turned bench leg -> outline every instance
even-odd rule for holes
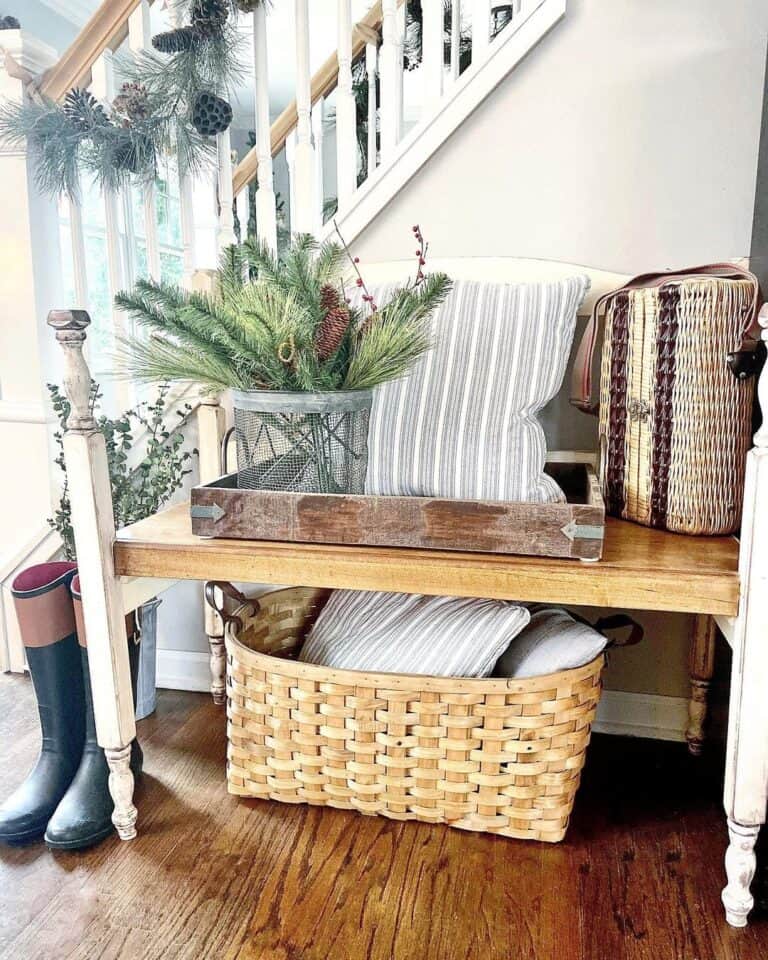
[[[714,670],[716,627],[714,619],[706,615],[695,615],[693,623],[689,656],[689,666],[691,689],[689,704],[689,718],[686,736],[689,752],[696,757],[701,754],[705,738],[704,729],[707,717],[709,691]]]
[[[224,627],[222,619],[218,612],[206,601],[205,610],[205,627],[210,649],[211,693],[214,703],[221,705],[226,703],[226,655],[224,639]]]
[[[136,836],[137,811],[133,803],[134,778],[130,768],[131,743],[136,733],[133,696],[121,589],[114,572],[113,549],[115,526],[105,440],[96,423],[90,404],[91,377],[83,355],[86,328],[91,321],[85,311],[51,311],[47,319],[64,351],[64,388],[71,407],[63,439],[63,446],[68,478],[73,528],[81,589],[97,740],[104,751],[110,771],[109,788],[114,807],[112,819],[120,839],[129,840]]]

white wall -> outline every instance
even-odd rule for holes
[[[362,256],[376,260],[408,255],[410,226],[418,220],[428,233],[434,256],[501,255],[553,258],[626,273],[749,254],[768,24],[768,5],[762,0],[726,4],[719,0],[569,0],[565,17],[387,207],[355,244]]]

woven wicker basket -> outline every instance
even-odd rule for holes
[[[336,670],[294,660],[329,591],[295,588],[274,592],[242,605],[228,618],[226,643],[228,656],[228,788],[235,795],[336,807],[403,820],[413,819],[517,838],[557,842],[564,837],[575,796],[601,688],[602,655],[584,667],[523,680],[449,678]]]

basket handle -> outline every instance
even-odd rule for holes
[[[611,630],[628,628],[630,632],[628,637],[624,641],[612,640],[609,642],[609,646],[631,646],[640,642],[644,636],[644,629],[641,624],[628,614],[623,614],[619,613],[610,615],[597,619],[593,625],[596,631],[603,633],[607,630]]]
[[[241,605],[248,604],[252,607],[254,615],[260,607],[257,599],[249,599],[229,582],[223,581],[209,581],[205,583],[204,592],[206,601],[209,605],[221,618],[225,625],[233,624],[238,629],[242,629],[243,625],[241,618],[228,612],[224,603],[219,604],[216,593],[217,589],[225,596]]]
[[[233,426],[227,429],[222,436],[220,450],[220,467],[222,476],[228,476],[228,448],[231,438],[235,431],[235,427]]]
[[[577,350],[572,373],[570,403],[584,412],[597,416],[600,404],[594,400],[592,394],[592,363],[597,343],[598,331],[608,302],[619,293],[647,288],[659,288],[670,282],[676,282],[706,277],[725,279],[748,280],[753,284],[753,295],[750,308],[746,315],[740,343],[733,352],[727,354],[726,360],[734,376],[742,380],[759,372],[760,360],[755,353],[760,341],[760,327],[758,320],[762,299],[759,282],[754,273],[733,263],[724,262],[692,267],[677,271],[644,274],[635,277],[619,289],[605,294],[597,299]]]

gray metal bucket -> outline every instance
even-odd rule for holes
[[[156,663],[157,641],[157,610],[162,601],[155,597],[136,610],[136,622],[140,637],[139,665],[135,709],[136,720],[144,719],[156,710]]]
[[[242,488],[321,493],[363,493],[368,459],[367,439],[372,397],[372,390],[326,392],[232,391],[238,466],[238,486]]]

